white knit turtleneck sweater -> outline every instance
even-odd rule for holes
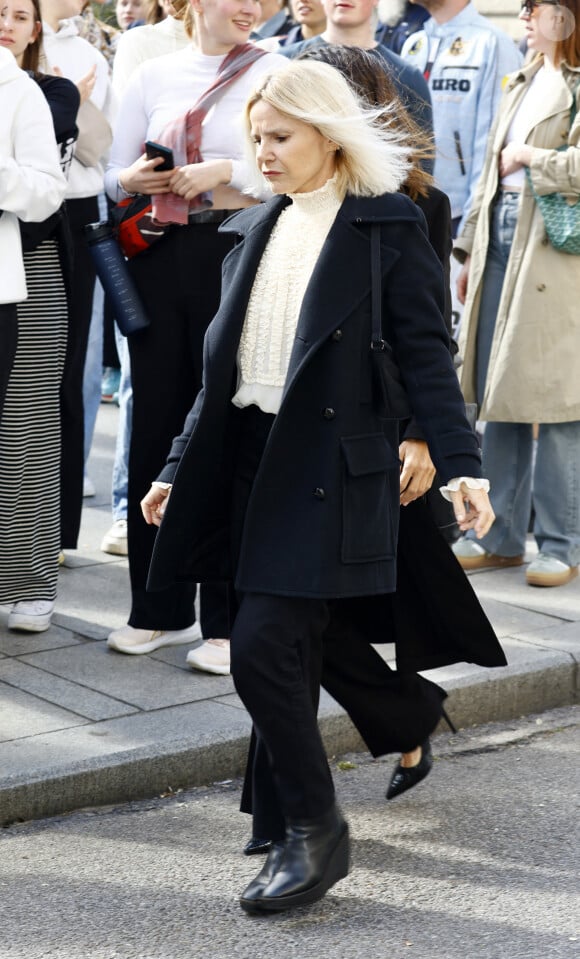
[[[238,369],[238,389],[231,402],[240,408],[254,404],[267,413],[277,413],[279,409],[303,298],[321,250],[342,202],[332,177],[323,187],[309,193],[289,194],[292,201],[281,213],[275,225],[257,270],[249,301],[237,357]]]

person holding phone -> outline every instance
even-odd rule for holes
[[[128,548],[132,601],[128,625],[109,634],[109,647],[123,653],[144,654],[166,645],[191,644],[200,637],[194,614],[195,584],[178,584],[156,593],[147,593],[146,581],[156,530],[144,524],[138,504],[161,469],[173,436],[179,431],[201,385],[202,350],[205,331],[219,304],[222,259],[234,244],[234,237],[218,233],[218,226],[236,210],[258,202],[243,192],[251,177],[244,156],[241,117],[246,97],[263,75],[285,66],[284,58],[248,45],[248,38],[260,15],[259,0],[192,0],[191,44],[178,52],[143,63],[132,76],[120,105],[105,186],[111,199],[119,201],[133,194],[152,194],[154,205],[180,209],[178,223],[159,242],[130,261],[130,269],[149,316],[150,327],[129,337],[133,391],[133,425],[129,461]],[[219,660],[221,639],[230,635],[225,586],[203,586],[201,597],[201,624],[204,637],[211,642],[189,654],[203,661],[205,651]],[[187,113],[215,82],[226,61],[235,72],[239,54],[254,61],[218,92],[213,107],[198,127],[200,162],[191,162],[183,145]],[[173,151],[174,169],[167,169],[167,156],[149,158],[142,145],[149,141]],[[225,652],[229,672],[229,648]]]

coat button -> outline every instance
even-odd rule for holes
[[[546,285],[542,283],[539,283],[536,288],[538,292],[542,292],[545,291],[546,287]]]
[[[332,408],[328,407],[323,410],[323,414],[324,418],[328,420],[332,420],[335,416],[335,410]]]
[[[332,339],[336,342],[340,341],[343,337],[343,333],[341,329],[338,329],[334,331],[332,335]]]
[[[314,495],[317,499],[322,500],[324,500],[326,496],[325,490],[322,488],[315,488],[314,491]]]

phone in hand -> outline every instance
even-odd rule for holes
[[[156,166],[156,172],[170,171],[174,169],[174,162],[173,151],[169,148],[153,141],[147,141],[145,144],[145,151],[148,159],[154,159],[161,156],[165,162]]]

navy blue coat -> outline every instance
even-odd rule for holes
[[[444,293],[441,267],[426,236],[423,216],[407,197],[391,194],[373,198],[346,198],[327,237],[303,300],[281,406],[271,431],[249,500],[237,571],[229,569],[230,472],[227,468],[229,415],[236,382],[236,355],[255,274],[275,221],[289,199],[282,196],[234,215],[222,228],[239,233],[240,242],[224,259],[221,307],[205,335],[203,387],[159,479],[175,483],[164,519],[156,538],[148,588],[161,588],[181,580],[233,579],[238,590],[322,598],[367,596],[391,592],[395,588],[397,535],[399,516],[399,422],[391,417],[376,389],[376,355],[371,353],[370,223],[380,223],[383,331],[397,357],[412,408],[427,439],[434,462],[443,478],[482,475],[477,441],[464,416],[464,405],[449,352],[448,337],[442,316]]]

